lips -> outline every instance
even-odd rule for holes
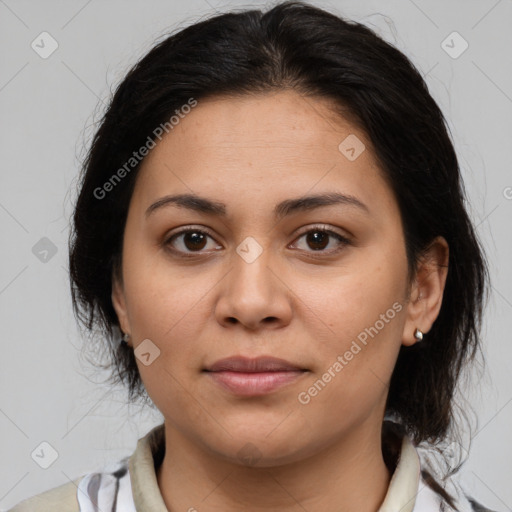
[[[241,397],[256,397],[272,393],[295,382],[306,374],[308,370],[286,360],[267,356],[261,356],[257,358],[249,358],[241,356],[235,356],[219,360],[204,370],[206,376],[223,389],[231,394]]]
[[[256,358],[249,358],[241,356],[235,356],[219,360],[207,368],[203,371],[216,372],[228,371],[230,372],[253,373],[299,371],[306,370],[297,365],[282,359],[272,357],[264,356]]]

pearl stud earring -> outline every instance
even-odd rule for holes
[[[414,334],[415,339],[419,342],[421,342],[423,339],[423,335],[422,331],[417,328],[416,327]]]

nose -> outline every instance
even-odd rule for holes
[[[232,265],[228,273],[222,281],[215,312],[217,319],[223,326],[239,323],[250,330],[256,330],[261,327],[267,327],[278,328],[287,325],[291,321],[292,307],[292,292],[286,281],[285,273],[280,269],[276,258],[272,256],[270,249],[265,249],[255,258],[246,258],[243,251],[233,254]]]

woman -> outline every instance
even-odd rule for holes
[[[478,353],[480,323],[489,279],[484,254],[464,206],[464,191],[457,160],[442,114],[410,60],[365,27],[300,2],[286,2],[264,13],[254,10],[215,16],[182,30],[159,43],[128,73],[116,92],[96,134],[85,164],[70,243],[70,268],[75,313],[89,329],[101,327],[109,343],[115,378],[127,385],[131,399],[149,397],[165,420],[140,440],[132,457],[20,503],[12,511],[207,511],[262,510],[387,511],[487,510],[457,485],[451,461],[441,470],[428,447],[448,446],[454,425],[453,398],[459,374]]]

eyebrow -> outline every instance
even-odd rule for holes
[[[274,209],[274,217],[279,220],[294,213],[308,211],[325,206],[336,205],[344,205],[356,207],[364,212],[369,213],[369,208],[361,201],[354,196],[334,192],[289,199],[283,201],[277,204]],[[188,209],[209,215],[223,217],[227,217],[227,209],[225,204],[221,202],[211,200],[194,194],[189,193],[187,194],[168,195],[159,199],[148,207],[145,213],[146,218],[160,208],[171,205]]]

